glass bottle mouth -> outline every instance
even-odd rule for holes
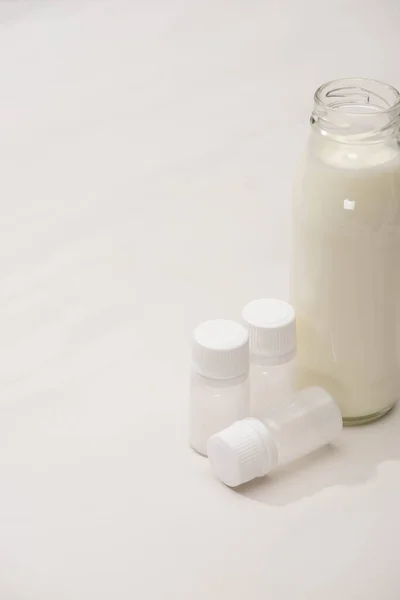
[[[330,81],[320,86],[317,90],[314,97],[314,108],[310,123],[317,126],[322,134],[347,143],[376,142],[398,136],[400,125],[400,92],[392,86],[375,80],[361,78],[349,78]]]

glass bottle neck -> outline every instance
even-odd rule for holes
[[[336,80],[323,85],[315,93],[314,109],[311,118],[311,124],[314,130],[326,138],[339,142],[349,144],[368,144],[385,143],[399,139],[400,125],[400,94],[396,89],[386,84],[371,80],[354,78],[350,79]]]

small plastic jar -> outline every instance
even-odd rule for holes
[[[248,333],[242,325],[230,320],[211,320],[201,324],[193,331],[192,366],[190,393],[190,446],[202,455],[207,455],[207,440],[213,434],[227,427],[237,420],[249,416],[249,392],[248,373],[249,367],[248,344]]]
[[[296,350],[296,329],[295,312],[291,305],[283,301],[275,299],[259,299],[249,303],[243,308],[242,316],[248,327],[249,333],[250,367],[250,407],[251,415],[257,418],[262,418],[294,391],[294,366]]]
[[[292,462],[334,441],[342,432],[342,419],[339,407],[329,394],[321,388],[315,387],[305,389],[293,395],[290,402],[282,403],[280,411],[276,410],[272,416],[261,420],[250,418],[237,422],[209,439],[207,447],[209,460],[213,471],[217,478],[230,487],[234,487],[267,474],[274,469]]]

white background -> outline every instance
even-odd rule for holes
[[[363,0],[284,0],[56,1],[0,2],[0,600],[323,600],[398,600],[400,596],[400,410],[376,425],[346,431],[338,448],[321,452],[295,468],[233,492],[212,479],[207,463],[187,447],[187,383],[191,328],[203,319],[223,316],[237,318],[244,303],[255,297],[270,295],[287,298],[290,242],[290,185],[297,158],[305,143],[314,90],[322,82],[336,77],[356,75],[376,77],[399,87],[400,7],[398,0],[367,3]]]

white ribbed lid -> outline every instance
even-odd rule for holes
[[[271,360],[271,363],[277,364],[286,362],[295,356],[296,348],[296,331],[295,312],[293,307],[289,304],[283,301],[275,299],[259,299],[249,303],[244,307],[242,315],[249,328],[250,348],[250,352],[254,354]]]
[[[217,478],[230,487],[235,487],[251,480],[265,475],[278,464],[278,457],[276,445],[267,427],[259,420],[252,418],[248,418],[237,422],[224,430],[210,437],[207,444],[207,453],[212,470]]]
[[[193,335],[192,360],[195,371],[207,378],[218,379],[230,379],[242,375],[248,371],[249,360],[248,343],[248,333],[244,327],[238,323],[228,320],[219,319],[203,322],[194,330]]]

